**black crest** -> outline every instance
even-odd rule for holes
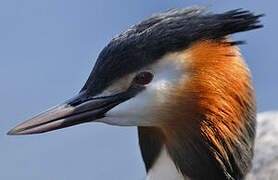
[[[262,27],[259,23],[259,18],[263,15],[255,15],[252,13],[238,9],[219,14],[206,13],[204,8],[190,7],[183,9],[172,9],[162,13],[156,14],[138,24],[131,27],[120,35],[114,38],[100,53],[94,68],[88,80],[82,90],[86,90],[90,95],[94,95],[100,92],[115,80],[127,74],[135,71],[147,65],[151,64],[164,55],[169,52],[173,52],[182,50],[188,47],[192,43],[204,39],[217,39],[234,33],[251,30]]]

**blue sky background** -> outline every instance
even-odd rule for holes
[[[126,127],[114,127],[107,125],[94,123],[81,125],[40,135],[8,137],[6,132],[19,123],[40,112],[69,98],[78,92],[86,80],[101,49],[116,35],[122,32],[130,26],[157,12],[161,12],[174,7],[185,7],[191,5],[208,6],[210,11],[222,12],[236,8],[243,8],[259,13],[264,13],[268,16],[263,18],[264,29],[242,33],[232,36],[237,40],[246,40],[249,44],[241,46],[243,55],[252,71],[256,89],[259,112],[278,109],[277,57],[278,27],[276,1],[235,0],[231,1],[215,0],[127,0],[116,1],[112,0],[82,0],[78,1],[68,0],[0,0],[0,7],[0,110],[1,114],[0,127],[0,179],[13,180],[19,179],[26,180],[38,179],[43,180],[57,179],[62,180],[72,180],[76,179],[89,180],[95,179],[114,180],[143,180],[145,175],[143,163],[139,152],[136,128]]]

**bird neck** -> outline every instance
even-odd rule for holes
[[[162,147],[161,151],[158,156],[157,159],[152,167],[148,172],[146,179],[147,180],[185,180],[190,180],[189,178],[182,175],[176,167],[174,163],[168,153],[165,147]]]
[[[174,145],[170,143],[169,144],[163,135],[162,129],[160,129],[145,127],[138,127],[139,137],[139,142],[143,159],[144,161],[147,172],[147,180],[154,180],[158,179],[162,180],[166,179],[181,180],[202,180],[207,178],[212,179],[218,180],[229,179],[225,176],[226,171],[213,155],[213,153],[199,140],[192,140],[191,144],[186,144],[185,142],[186,137],[177,137],[178,140],[180,140],[179,144]]]
[[[227,40],[222,40],[218,41],[204,41],[196,43],[183,53],[189,65],[189,83],[183,84],[179,87],[179,93],[176,97],[171,97],[172,102],[167,103],[163,109],[168,109],[175,110],[175,113],[161,111],[159,119],[169,123],[160,127],[138,127],[139,142],[143,159],[146,166],[147,172],[152,172],[153,168],[159,168],[156,163],[159,162],[164,148],[167,156],[171,159],[177,170],[176,172],[181,174],[184,179],[188,178],[192,180],[214,179],[215,180],[242,180],[250,169],[253,155],[253,148],[254,142],[256,110],[253,89],[248,68],[245,65],[238,52],[237,47],[230,45]]]
[[[228,144],[232,147],[233,151],[229,151],[227,146],[223,141],[223,147],[226,151],[228,160],[220,154],[219,149],[206,138],[201,136],[188,139],[187,135],[176,132],[170,132],[176,139],[176,143],[169,142],[163,134],[164,130],[151,127],[138,127],[139,141],[142,156],[148,174],[147,176],[147,180],[155,180],[157,179],[162,180],[166,179],[181,180],[201,180],[205,179],[224,180],[242,180],[249,170],[253,154],[251,146],[246,147],[246,139],[242,137],[242,142]]]

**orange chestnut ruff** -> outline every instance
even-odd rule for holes
[[[206,167],[206,164],[212,164],[212,159],[216,160],[220,166],[231,174],[236,171],[235,168],[240,167],[241,176],[248,170],[250,161],[241,161],[242,158],[253,156],[250,150],[253,145],[255,117],[254,118],[256,109],[255,104],[254,91],[249,70],[242,59],[238,48],[230,43],[228,39],[223,39],[219,40],[204,40],[193,44],[187,49],[180,53],[182,58],[180,60],[188,72],[188,76],[183,79],[177,88],[173,89],[173,93],[169,93],[169,101],[161,107],[155,118],[159,118],[166,123],[159,128],[151,130],[150,135],[159,137],[161,144],[165,144],[168,150],[170,155],[178,167],[185,167],[186,159],[183,163],[179,161],[180,157],[186,157],[190,162],[190,157],[186,156],[187,151],[194,151],[194,153],[187,152],[191,155],[197,153],[195,159],[203,159],[201,165]],[[190,174],[187,169],[179,169],[184,174]],[[139,130],[147,132],[151,128],[139,128]],[[188,169],[195,168],[193,162],[188,163],[192,165]],[[169,113],[169,109],[174,110],[174,113]],[[211,159],[205,159],[210,156],[211,154]]]

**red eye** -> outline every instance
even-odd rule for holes
[[[137,84],[141,85],[145,85],[151,82],[153,78],[153,74],[150,72],[142,72],[138,74],[137,74],[135,78],[134,77],[134,82]]]

